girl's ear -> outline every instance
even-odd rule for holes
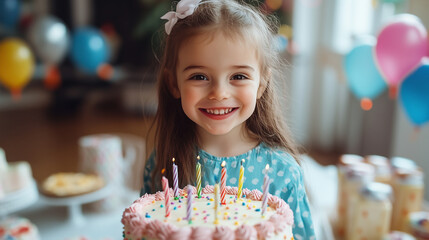
[[[267,87],[268,83],[269,79],[270,81],[271,75],[271,71],[268,71],[268,72],[267,76],[261,76],[260,82],[257,93],[257,99],[260,99],[265,91]]]
[[[259,86],[257,93],[257,99],[260,99],[265,91],[267,86],[266,81],[268,81],[264,79],[260,79],[262,80]]]
[[[177,81],[173,74],[172,75],[171,71],[165,69],[164,72],[164,77],[165,77],[167,82],[168,88],[170,92],[173,96],[174,98],[179,99],[180,97],[180,92],[177,85]]]

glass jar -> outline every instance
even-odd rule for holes
[[[354,154],[343,154],[340,158],[337,166],[338,174],[338,180],[337,203],[337,214],[336,229],[336,233],[337,237],[341,238],[345,236],[345,226],[344,222],[346,218],[346,208],[347,190],[345,186],[345,182],[346,182],[345,178],[347,169],[354,165],[359,164],[364,162],[364,158],[362,156]]]
[[[374,181],[382,183],[390,184],[391,182],[392,177],[390,164],[388,158],[378,155],[369,155],[365,157],[365,161],[373,166],[374,166],[375,172],[375,177]]]
[[[394,180],[394,198],[393,203],[392,222],[391,229],[410,233],[409,220],[409,214],[413,212],[420,211],[422,204],[423,200],[424,186],[423,177],[423,173],[421,169],[418,168],[413,170],[399,169],[396,170]]]
[[[369,164],[360,162],[350,165],[346,166],[341,170],[344,174],[340,189],[339,188],[338,203],[338,213],[336,229],[337,235],[339,238],[344,237],[347,230],[347,223],[351,216],[351,211],[353,207],[355,199],[359,194],[361,187],[367,183],[373,181],[374,177],[374,168]]]
[[[376,182],[372,182],[363,186],[353,206],[347,228],[347,240],[362,240],[360,239],[382,240],[389,232],[392,207],[390,199],[392,195],[392,190],[390,185]]]

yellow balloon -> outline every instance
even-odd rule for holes
[[[4,86],[8,88],[13,92],[18,92],[30,81],[33,74],[34,68],[34,58],[32,53],[30,49],[27,44],[23,41],[17,38],[7,38],[0,42],[0,81]]]
[[[293,34],[293,31],[291,26],[284,24],[283,25],[282,24],[278,30],[278,34],[285,36],[287,39],[291,39]]]

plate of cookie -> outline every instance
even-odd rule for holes
[[[108,196],[110,192],[110,188],[100,176],[92,174],[69,172],[60,172],[51,175],[47,178],[39,185],[39,189],[45,202],[52,205],[68,205],[71,203],[79,203],[81,204],[96,201],[104,198]]]

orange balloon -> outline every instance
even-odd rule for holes
[[[283,0],[266,0],[265,2],[268,7],[272,10],[274,11],[278,9],[282,6]]]
[[[20,92],[23,87],[29,82],[33,74],[34,70],[34,58],[32,53],[30,49],[27,44],[23,41],[17,38],[7,38],[0,42],[0,82],[6,87],[13,93]]]

